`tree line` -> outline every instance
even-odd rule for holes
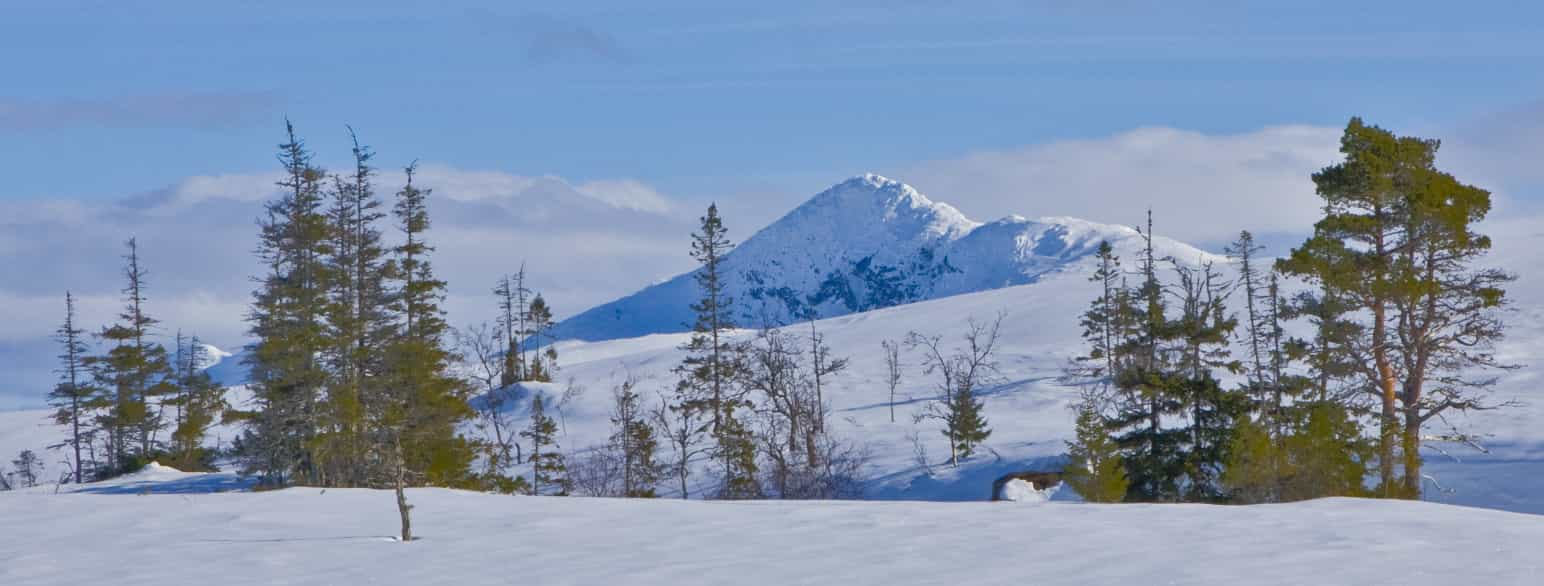
[[[1447,413],[1501,407],[1487,398],[1498,371],[1515,367],[1496,358],[1493,347],[1503,336],[1504,287],[1514,275],[1479,264],[1492,242],[1473,230],[1491,209],[1490,194],[1435,168],[1438,141],[1397,134],[1352,118],[1340,142],[1344,159],[1311,176],[1325,212],[1306,241],[1268,266],[1252,235],[1244,230],[1227,250],[1231,272],[1208,261],[1190,264],[1154,253],[1151,213],[1134,270],[1121,263],[1107,243],[1100,247],[1093,280],[1100,290],[1081,320],[1087,351],[1067,370],[1085,391],[1076,412],[1076,438],[1069,443],[1068,481],[1088,500],[1099,501],[1277,502],[1331,496],[1418,498],[1430,478],[1422,473],[1422,447],[1432,441],[1473,443],[1475,438],[1456,429],[1431,433]],[[1283,292],[1286,279],[1302,286],[1295,294]]]
[[[184,469],[210,469],[216,456],[228,456],[264,489],[295,485],[387,488],[396,493],[405,538],[412,538],[406,487],[431,485],[520,494],[704,498],[849,498],[862,496],[868,453],[860,438],[841,438],[831,430],[831,396],[849,361],[829,348],[813,314],[799,324],[736,324],[721,262],[734,248],[716,205],[710,205],[692,235],[690,253],[698,265],[692,328],[670,382],[639,378],[625,370],[611,390],[611,433],[602,444],[566,450],[564,408],[585,391],[572,381],[561,383],[551,308],[529,285],[524,267],[495,279],[493,321],[451,329],[441,308],[447,286],[432,269],[429,197],[410,163],[389,207],[377,191],[373,152],[353,138],[353,168],[329,174],[287,124],[279,195],[264,206],[256,254],[262,265],[248,314],[251,403],[234,407],[203,370],[202,343],[178,335],[171,350],[153,341],[159,323],[145,312],[147,279],[134,239],[127,243],[120,320],[94,335],[108,350],[92,355],[67,293],[65,323],[59,328],[61,381],[51,395],[57,422],[69,427],[73,481],[108,477],[159,459]],[[1341,143],[1345,160],[1312,176],[1326,212],[1304,244],[1270,264],[1247,230],[1227,249],[1228,261],[1163,258],[1154,247],[1151,213],[1134,262],[1124,262],[1106,242],[1096,254],[1097,296],[1080,319],[1087,350],[1068,367],[1068,380],[1082,388],[1065,477],[1089,501],[1271,502],[1335,495],[1415,497],[1422,488],[1420,446],[1429,441],[1472,441],[1470,435],[1425,432],[1447,412],[1491,408],[1483,392],[1506,365],[1494,356],[1509,273],[1477,266],[1491,242],[1472,228],[1489,212],[1489,194],[1435,168],[1436,141],[1400,136],[1353,118]],[[953,466],[972,457],[991,435],[982,394],[1002,381],[995,360],[1003,316],[969,323],[958,338],[916,332],[882,344],[892,423],[905,352],[915,355],[934,389],[911,422],[937,421]],[[217,421],[240,423],[244,432],[221,455],[204,446],[204,434]],[[917,431],[912,434],[920,468],[932,465]],[[36,455],[14,464],[33,471]]]

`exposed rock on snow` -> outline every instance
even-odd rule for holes
[[[1062,472],[1020,471],[999,477],[993,484],[992,500],[1017,500],[1008,496],[1011,492],[1022,495],[1025,490],[1041,492],[1052,489],[1044,495],[1048,499],[1062,483]],[[1009,485],[1018,486],[1010,491]]]

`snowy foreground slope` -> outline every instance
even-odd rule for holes
[[[53,494],[30,492],[0,494],[0,583],[9,585],[80,584],[388,584],[886,584],[1384,584],[1538,584],[1544,517],[1426,503],[1332,499],[1285,505],[1250,506],[875,502],[722,502],[498,496],[440,489],[411,490],[418,540],[407,545],[393,540],[396,521],[389,491],[292,489],[264,493],[158,494]],[[150,483],[215,484],[199,475],[158,472]]]

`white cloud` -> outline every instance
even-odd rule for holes
[[[1203,242],[1225,241],[1244,228],[1260,233],[1306,231],[1316,218],[1319,203],[1308,175],[1337,159],[1339,129],[1307,126],[1279,126],[1242,134],[1216,135],[1169,128],[1145,128],[1097,139],[1060,141],[1011,150],[974,152],[957,158],[921,163],[897,175],[929,194],[955,205],[971,216],[986,219],[1012,214],[1074,216],[1096,221],[1129,225],[1141,222],[1148,207],[1154,207],[1158,232],[1186,241]]]
[[[619,208],[650,212],[662,213],[671,210],[670,201],[647,185],[635,180],[626,179],[622,180],[602,180],[586,182],[574,187],[581,193]]]
[[[252,254],[262,203],[276,193],[276,173],[193,176],[170,186],[113,202],[43,200],[0,203],[0,324],[1,394],[30,396],[35,405],[51,383],[51,334],[62,318],[64,292],[71,289],[78,297],[81,323],[90,331],[109,322],[118,311],[123,241],[136,236],[149,274],[148,309],[169,336],[179,328],[229,348],[245,340],[244,314],[259,266]],[[680,207],[648,185],[629,179],[585,181],[575,185],[559,177],[525,177],[497,171],[468,171],[442,165],[424,165],[418,182],[433,189],[431,243],[436,246],[435,269],[449,283],[448,318],[457,326],[487,319],[494,313],[490,290],[496,277],[526,263],[533,287],[545,293],[559,315],[572,313],[632,291],[655,279],[690,267],[685,251],[691,216],[674,214]],[[377,183],[381,197],[388,201],[403,180],[401,170],[383,170]],[[398,237],[395,228],[382,226],[388,239]]]

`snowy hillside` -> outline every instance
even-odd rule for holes
[[[882,499],[985,500],[993,480],[1006,472],[1058,467],[1073,420],[1068,410],[1077,392],[1056,382],[1067,360],[1080,351],[1077,316],[1096,292],[1087,278],[1092,259],[1072,253],[1054,269],[1040,273],[1032,283],[934,299],[821,320],[815,324],[836,355],[851,359],[849,368],[830,380],[831,428],[836,436],[863,444],[871,455],[869,497]],[[1437,445],[1425,454],[1431,479],[1425,499],[1544,514],[1544,401],[1537,398],[1537,376],[1544,339],[1544,275],[1533,274],[1544,240],[1534,226],[1497,224],[1492,231],[1498,244],[1496,263],[1519,270],[1522,278],[1513,289],[1519,310],[1508,317],[1510,337],[1498,350],[1502,359],[1529,367],[1504,374],[1496,398],[1520,402],[1519,408],[1449,418],[1449,422],[1485,436],[1488,454],[1463,445]],[[629,375],[640,379],[639,390],[649,404],[672,391],[686,333],[666,333],[593,342],[558,342],[561,370],[556,383],[527,386],[512,407],[521,426],[531,391],[544,393],[560,424],[559,444],[573,457],[605,441],[610,434],[611,390]],[[909,332],[944,336],[945,344],[957,342],[969,319],[986,320],[1005,313],[999,356],[1000,380],[984,392],[984,415],[993,431],[978,454],[957,468],[947,465],[948,447],[937,420],[912,420],[937,394],[935,381],[922,371],[917,352],[902,353],[904,378],[897,394],[892,418],[880,342],[901,339]],[[22,448],[40,449],[63,439],[63,429],[46,423],[46,411],[0,412],[0,466]],[[1092,234],[1119,235],[1124,259],[1135,259],[1136,234],[1126,229],[1061,220],[1043,225],[1065,226],[1068,249],[1081,251]],[[953,240],[950,250],[968,250],[967,244],[993,250],[989,236],[1010,241],[992,226],[1032,223],[1011,220],[968,228],[970,237]],[[228,383],[240,381],[239,355],[217,363],[211,370]],[[46,456],[49,479],[58,477],[58,452]],[[1182,245],[1167,244],[1171,254],[1200,252]],[[228,442],[234,430],[220,428],[217,441]],[[793,333],[808,332],[808,323],[789,326]],[[948,223],[919,231],[948,232]],[[746,243],[739,252],[755,252],[759,246]],[[695,496],[708,487],[695,483],[691,488]],[[1038,246],[1022,243],[1016,250],[1033,251]],[[658,312],[673,311],[673,305],[660,305]],[[1028,266],[1016,260],[999,266]],[[1023,260],[1055,256],[1028,254]]]
[[[970,219],[948,204],[934,202],[904,183],[869,173],[849,179],[817,195],[738,245],[723,261],[728,294],[735,302],[735,319],[744,326],[793,323],[808,316],[831,317],[949,296],[1035,282],[1051,273],[1072,268],[1093,253],[1101,241],[1108,240],[1125,256],[1134,258],[1141,237],[1130,227],[1099,224],[1071,218],[1027,219],[1015,216],[983,224]],[[684,331],[692,321],[688,307],[698,293],[690,272],[562,321],[551,333],[556,339],[602,340]],[[1189,262],[1206,257],[1206,252],[1162,237],[1154,243],[1159,253]]]
[[[264,493],[168,494],[152,480],[128,492],[100,486],[102,494],[0,493],[0,514],[8,529],[0,533],[0,584],[52,584],[402,584],[887,584],[1380,584],[1425,585],[1537,583],[1537,550],[1544,541],[1544,517],[1424,503],[1336,499],[1268,506],[1021,504],[1017,503],[698,502],[498,496],[439,489],[410,489],[417,541],[398,543],[391,493],[385,491],[296,488]],[[167,484],[218,483],[218,478],[163,473]]]

